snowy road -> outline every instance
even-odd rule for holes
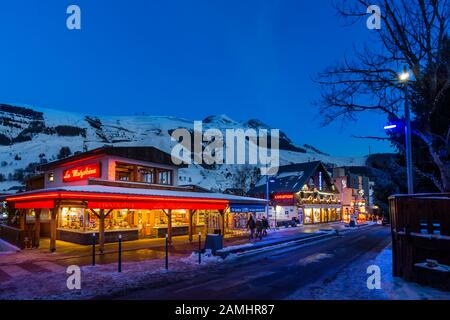
[[[317,290],[332,291],[332,287],[326,287],[353,266],[364,266],[374,259],[390,242],[390,231],[388,227],[372,226],[354,232],[350,232],[321,242],[301,247],[281,249],[259,255],[241,259],[232,264],[224,264],[206,273],[199,274],[197,277],[178,282],[164,287],[139,290],[120,297],[120,299],[301,299],[322,298],[317,295]],[[360,272],[365,273],[354,278],[358,283],[351,282],[348,286],[349,292],[354,288],[366,288],[365,266]],[[351,298],[351,292],[348,297],[342,296],[342,299]]]

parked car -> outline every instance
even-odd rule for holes
[[[290,227],[296,227],[299,223],[299,219],[295,217],[293,217],[292,220],[278,221],[277,224],[278,227],[283,227],[283,226],[287,228]]]
[[[384,216],[383,215],[382,222],[383,227],[384,226],[389,224],[390,223],[388,218]]]

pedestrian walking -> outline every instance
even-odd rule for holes
[[[251,241],[254,237],[255,230],[256,226],[256,224],[252,215],[251,214],[247,222],[246,226],[247,228],[250,232],[249,240]]]
[[[263,215],[262,222],[262,229],[263,234],[261,235],[266,236],[268,235],[267,230],[269,227],[269,223],[266,217],[264,216]]]
[[[261,219],[257,219],[256,224],[256,237],[257,237],[261,240],[262,240],[262,236],[263,226]]]

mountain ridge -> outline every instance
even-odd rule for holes
[[[32,175],[35,167],[40,164],[55,160],[59,157],[96,148],[105,145],[127,146],[140,145],[153,146],[169,153],[175,142],[170,138],[170,133],[177,128],[192,130],[194,121],[188,119],[169,116],[136,115],[130,116],[89,115],[75,112],[24,105],[0,104],[0,190],[6,191],[12,186],[20,185],[26,176]],[[222,191],[227,188],[246,187],[256,179],[257,171],[253,165],[242,165],[238,166],[222,165],[205,166],[194,164],[180,171],[180,184],[195,184],[216,191]],[[319,160],[330,166],[337,165],[364,165],[367,157],[333,157],[317,149],[312,144],[297,145],[284,132],[280,130],[280,165]],[[257,119],[251,119],[244,121],[237,121],[225,115],[211,115],[202,120],[206,128],[215,127],[222,131],[226,129],[270,129],[270,126]]]

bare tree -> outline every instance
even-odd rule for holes
[[[355,121],[357,113],[370,111],[385,114],[389,121],[402,121],[403,115],[404,91],[403,85],[398,81],[398,73],[406,65],[413,75],[407,90],[412,103],[412,111],[414,115],[413,130],[416,142],[425,147],[427,155],[435,167],[434,171],[426,172],[418,166],[414,168],[423,176],[428,176],[440,191],[450,191],[450,54],[450,42],[448,36],[448,30],[450,19],[450,3],[446,0],[385,0],[379,2],[381,10],[381,29],[369,32],[375,32],[375,40],[370,47],[365,46],[356,50],[355,57],[351,61],[345,58],[319,74],[317,80],[322,90],[321,99],[317,102],[320,107],[320,112],[323,116],[323,126],[338,119]],[[355,23],[367,17],[367,9],[372,3],[362,0],[345,0],[334,3],[339,15],[350,23]],[[404,147],[402,139],[393,134],[388,137],[401,151]]]

